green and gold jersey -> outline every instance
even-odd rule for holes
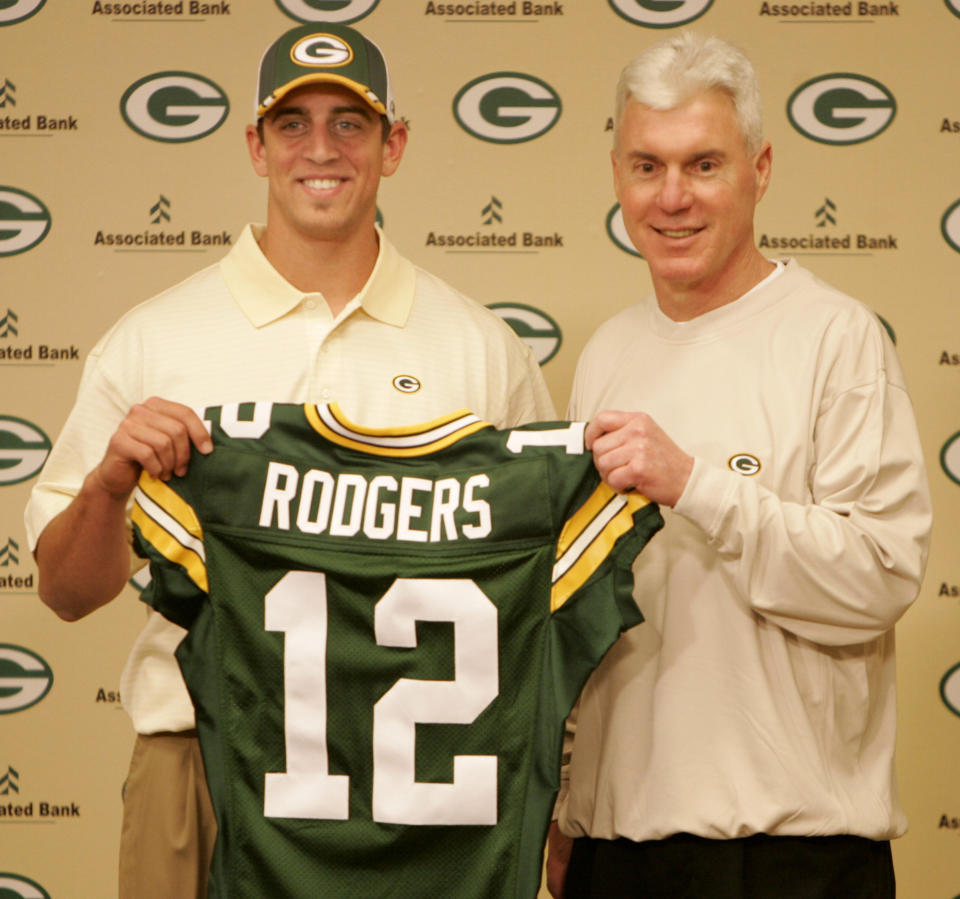
[[[563,723],[587,676],[622,630],[643,620],[631,595],[631,561],[663,522],[656,506],[637,496],[619,496],[601,483],[583,443],[583,423],[545,423],[500,432],[466,411],[417,427],[372,430],[357,427],[334,406],[257,403],[218,406],[204,411],[216,449],[208,456],[194,454],[187,476],[166,482],[142,477],[132,512],[137,550],[151,559],[152,581],[143,599],[189,631],[176,653],[194,703],[209,786],[219,826],[210,885],[211,897],[485,897],[534,897],[538,891],[543,846],[558,782]]]

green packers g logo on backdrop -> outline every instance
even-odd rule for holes
[[[0,487],[16,484],[31,478],[41,470],[51,449],[51,441],[44,432],[30,422],[10,416],[0,415]]]
[[[941,223],[941,230],[944,237],[948,244],[956,251],[960,253],[960,200],[958,200],[947,209],[942,218]]]
[[[14,713],[29,708],[42,700],[52,687],[53,673],[46,661],[28,649],[10,644],[0,644],[0,714]]]
[[[18,254],[29,250],[41,242],[49,232],[51,221],[51,215],[43,203],[36,197],[17,188],[0,186],[0,257]]]
[[[960,17],[960,0],[945,0],[947,6],[950,11],[956,16]]]
[[[152,74],[137,81],[126,90],[121,99],[120,107],[123,118],[133,130],[145,137],[162,142],[185,142],[199,139],[215,131],[225,119],[229,110],[229,101],[223,90],[208,78],[193,73],[171,71]]]
[[[18,23],[36,14],[44,5],[47,0],[0,0],[0,27]]]
[[[380,0],[275,0],[278,7],[290,17],[305,23],[320,22],[327,22],[345,24],[359,20],[369,14],[378,4]]]
[[[487,306],[491,310],[505,321],[531,350],[541,367],[556,355],[562,343],[562,332],[557,323],[543,311],[528,305],[516,303],[494,303]]]
[[[836,73],[817,77],[801,85],[790,97],[787,104],[788,119],[797,131],[814,141],[838,145],[860,143],[876,137],[890,125],[896,113],[896,101],[888,89],[878,82],[865,76],[846,73]]]
[[[667,28],[676,27],[690,22],[702,16],[712,4],[713,0],[608,0],[610,5],[619,16],[635,24],[652,28]]]
[[[613,243],[622,250],[641,259],[643,255],[639,253],[633,244],[626,229],[623,219],[621,206],[617,203],[611,209],[606,218],[606,230]]]
[[[948,477],[956,483],[960,485],[960,431],[948,439],[941,451],[940,458],[941,466]]]
[[[0,899],[51,899],[50,894],[42,887],[34,881],[17,874],[0,872]]]
[[[535,139],[551,129],[560,116],[562,105],[559,95],[544,81],[526,74],[511,72],[498,72],[481,76],[465,84],[456,95],[453,104],[454,116],[462,128],[475,137],[495,143],[517,143]]]
[[[960,662],[948,670],[940,682],[940,692],[941,698],[945,705],[956,715],[960,716]]]

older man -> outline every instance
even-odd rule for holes
[[[665,529],[637,565],[635,595],[648,623],[624,635],[586,685],[576,712],[569,782],[552,835],[549,883],[555,896],[813,899],[881,899],[895,895],[889,840],[906,829],[894,775],[895,709],[894,625],[918,593],[927,554],[931,507],[913,412],[893,346],[875,313],[822,282],[793,260],[768,260],[755,247],[753,218],[771,175],[771,147],[762,134],[759,92],[752,66],[741,52],[720,40],[680,33],[646,50],[624,70],[618,87],[612,173],[627,232],[650,267],[654,293],[601,326],[579,361],[568,415],[592,420],[586,434],[602,477],[618,491],[637,490],[668,508]]]
[[[501,428],[553,416],[550,399],[534,358],[500,319],[402,257],[375,224],[379,180],[396,172],[406,147],[407,130],[395,114],[390,78],[380,48],[355,30],[335,24],[316,23],[289,30],[270,45],[259,64],[255,123],[247,127],[246,138],[254,170],[268,181],[266,225],[249,225],[225,259],[128,313],[92,351],[75,405],[27,508],[27,527],[39,568],[39,594],[64,619],[80,618],[116,597],[130,573],[128,502],[142,470],[161,479],[186,472],[192,451],[210,452],[210,437],[193,408],[259,399],[289,402],[338,402],[354,421],[368,427],[409,426],[466,407]],[[131,654],[122,683],[124,702],[138,734],[125,793],[120,872],[120,899],[184,899],[206,896],[209,862],[216,829],[195,732],[194,711],[173,654],[185,631],[153,612]]]

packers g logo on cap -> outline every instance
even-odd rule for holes
[[[342,39],[334,35],[326,33],[318,33],[304,38],[297,42],[291,49],[291,58],[299,65],[322,67],[335,67],[349,64],[354,58],[353,49]]]

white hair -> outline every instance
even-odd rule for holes
[[[759,150],[763,139],[761,100],[755,68],[742,51],[717,37],[700,35],[689,32],[679,32],[643,51],[624,68],[617,85],[613,136],[616,140],[627,102],[633,100],[653,109],[662,110],[672,109],[709,90],[722,90],[730,96],[747,152],[752,155]]]

